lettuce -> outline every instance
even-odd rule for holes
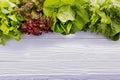
[[[111,39],[112,40],[117,41],[115,40],[119,40],[120,28],[120,1],[114,0],[92,0],[92,1],[90,0],[89,3],[89,5],[92,7],[89,7],[90,13],[88,14],[92,14],[89,16],[91,16],[90,18],[90,22],[89,26],[88,26],[90,30],[94,32],[99,33]]]
[[[20,32],[18,29],[19,28],[19,24],[21,23],[20,17],[21,19],[21,17],[17,15],[17,14],[14,10],[18,8],[16,4],[14,3],[20,3],[18,2],[20,1],[16,2],[18,0],[0,0],[0,37],[1,41],[0,39],[0,44],[3,44],[4,45],[7,40],[12,39],[20,40],[21,33]]]
[[[49,0],[46,0],[44,4],[44,6],[43,11],[46,16],[50,16],[54,18],[54,24],[52,28],[53,31],[56,32],[60,33],[65,35],[74,33],[78,30],[82,30],[85,25],[89,22],[89,16],[83,5],[86,3],[86,0],[51,0],[53,1]]]

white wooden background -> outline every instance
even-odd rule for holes
[[[115,41],[111,41],[100,35],[97,35],[93,33],[87,32],[79,32],[75,35],[63,36],[63,35],[52,33],[43,35],[38,37],[32,36],[25,36],[21,37],[24,38],[19,42],[12,40],[8,42],[7,42],[6,46],[0,46],[0,75],[12,75],[17,74],[15,75],[28,74],[56,74],[60,75],[63,74],[72,75],[79,74],[77,75],[84,74],[119,74],[120,72],[120,41],[114,42]]]

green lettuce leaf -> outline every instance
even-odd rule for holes
[[[51,0],[46,0],[44,4],[43,11],[46,16],[50,16],[54,18],[55,20],[53,21],[55,21],[53,26],[52,29],[55,32],[60,33],[66,35],[75,33],[78,30],[82,30],[85,25],[89,22],[89,16],[86,10],[85,9],[84,5],[86,2],[86,0],[53,0],[51,3]]]

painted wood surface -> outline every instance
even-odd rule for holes
[[[25,75],[32,74],[44,74],[42,75],[50,74],[61,75],[65,74],[70,75],[75,74],[73,75],[88,74],[119,74],[120,72],[120,41],[115,42],[107,39],[104,37],[100,35],[97,35],[93,33],[87,32],[78,32],[77,34],[73,35],[65,36],[58,34],[53,33],[47,34],[43,34],[45,35],[34,37],[36,36],[22,36],[22,40],[19,42],[12,40],[8,42],[7,42],[6,46],[0,46],[0,75],[20,75],[27,74]]]

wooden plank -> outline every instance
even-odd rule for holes
[[[0,79],[3,80],[119,80],[120,79],[120,75],[29,75],[23,76],[25,75],[21,75],[17,76],[3,76],[1,77],[0,75]]]
[[[100,52],[103,51],[103,49],[88,49],[87,51],[84,49],[80,49],[73,52],[72,50],[70,53],[70,48],[69,50],[68,48],[69,52],[67,51],[61,50],[57,48],[56,50],[60,50],[61,51],[47,50],[47,52],[43,51],[44,50],[32,51],[27,51],[29,52],[21,51],[23,52],[19,51],[16,51],[16,53],[8,52],[0,53],[1,57],[0,55],[0,60],[1,62],[5,62],[9,61],[7,62],[13,61],[11,62],[16,61],[55,61],[53,60],[60,61],[82,61],[80,62],[87,61],[93,61],[100,62],[98,61],[113,62],[119,62],[120,60],[120,55],[119,53],[118,55],[119,51],[118,49],[112,50],[108,49],[104,49],[104,51],[105,52]]]
[[[34,51],[34,50],[36,51],[42,49],[40,50],[44,49],[44,48],[49,50],[53,48],[53,50],[56,50],[57,52],[56,48],[60,49],[71,48],[75,49],[74,51],[73,49],[73,52],[77,50],[76,49],[94,49],[95,48],[104,49],[108,48],[106,49],[118,49],[120,48],[119,44],[120,46],[120,41],[118,41],[116,42],[105,39],[36,39],[32,38],[34,39],[24,39],[19,42],[13,41],[13,40],[8,42],[7,46],[0,46],[0,52],[5,52],[10,51],[8,52],[13,51],[11,52],[20,51],[26,51],[24,50]],[[71,51],[67,50],[65,50],[69,52]]]
[[[44,75],[51,74],[55,75],[53,74],[62,75],[60,74],[69,75],[75,74],[73,75],[88,74],[120,74],[120,67],[119,69],[120,65],[119,66],[118,62],[82,62],[76,61],[78,62],[68,61],[29,61],[25,62],[1,62],[0,65],[1,65],[0,68],[0,75],[4,75],[8,74],[6,75],[17,74],[42,74]]]

